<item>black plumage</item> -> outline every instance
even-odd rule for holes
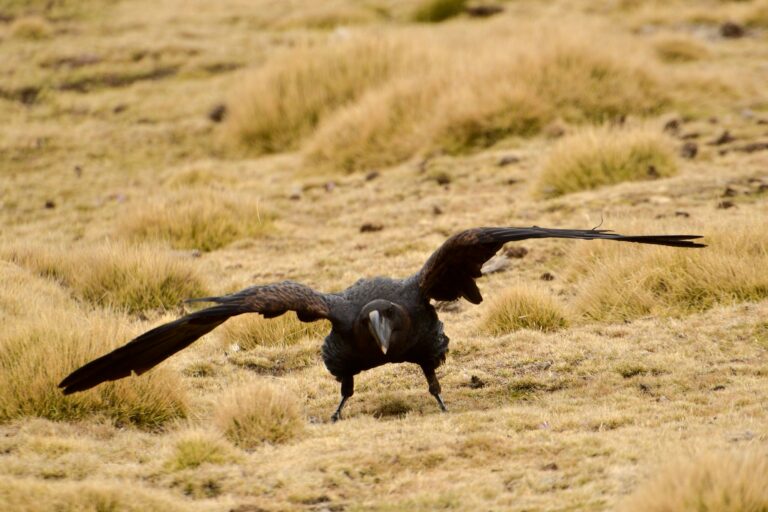
[[[694,235],[623,236],[604,230],[565,230],[534,227],[527,228],[473,228],[452,236],[430,257],[419,272],[405,279],[377,278],[360,280],[342,292],[331,294],[317,292],[306,286],[289,281],[263,286],[254,286],[228,296],[194,299],[189,302],[211,302],[217,305],[190,314],[146,332],[123,346],[77,369],[59,384],[65,394],[86,390],[103,382],[143,373],[212,330],[230,317],[246,313],[259,313],[268,319],[294,310],[301,321],[328,319],[333,327],[322,345],[322,356],[327,368],[341,383],[342,399],[332,418],[339,420],[343,406],[354,390],[354,376],[363,371],[388,363],[413,362],[421,367],[427,380],[430,393],[435,396],[441,409],[445,410],[435,369],[444,362],[449,340],[430,300],[452,301],[463,297],[475,305],[483,300],[474,279],[481,277],[481,266],[507,242],[536,238],[597,239],[691,248],[706,247],[691,241],[702,237]]]

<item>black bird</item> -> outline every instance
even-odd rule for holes
[[[359,280],[341,293],[321,293],[301,284],[290,281],[248,288],[231,295],[193,299],[187,302],[213,302],[215,306],[200,310],[146,332],[123,346],[77,369],[59,384],[65,394],[86,390],[106,381],[121,379],[135,373],[140,375],[209,332],[232,316],[248,313],[260,313],[267,319],[295,310],[300,320],[306,322],[328,319],[333,327],[322,345],[322,356],[328,370],[341,384],[341,401],[332,417],[334,421],[340,419],[344,404],[354,393],[354,376],[365,370],[389,363],[413,362],[422,368],[431,394],[435,397],[441,410],[446,411],[435,369],[444,362],[449,340],[430,300],[455,301],[462,297],[476,305],[483,299],[474,279],[481,277],[481,266],[508,242],[536,238],[598,239],[691,248],[706,247],[691,241],[702,237],[694,235],[623,236],[606,230],[547,229],[534,226],[529,228],[497,227],[474,228],[453,235],[430,257],[419,272],[405,279],[379,277]]]

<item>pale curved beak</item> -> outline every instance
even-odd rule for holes
[[[369,313],[369,331],[380,347],[383,354],[386,354],[390,345],[390,339],[392,332],[392,327],[389,320],[380,315],[379,311],[374,310]]]

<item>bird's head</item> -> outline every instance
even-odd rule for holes
[[[410,317],[403,307],[387,300],[378,299],[368,303],[362,310],[358,319],[359,325],[365,328],[385,355],[392,347],[396,347],[401,341],[405,341],[410,325]]]

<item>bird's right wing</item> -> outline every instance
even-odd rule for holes
[[[59,385],[65,394],[86,390],[103,382],[125,378],[133,373],[142,374],[172,355],[186,347],[231,317],[245,313],[259,313],[269,319],[294,310],[299,319],[306,322],[334,318],[333,307],[341,300],[338,296],[319,293],[306,286],[294,282],[286,281],[269,285],[255,286],[227,296],[194,299],[187,302],[213,302],[218,305],[195,312],[146,332],[123,346],[86,364],[69,375]]]

